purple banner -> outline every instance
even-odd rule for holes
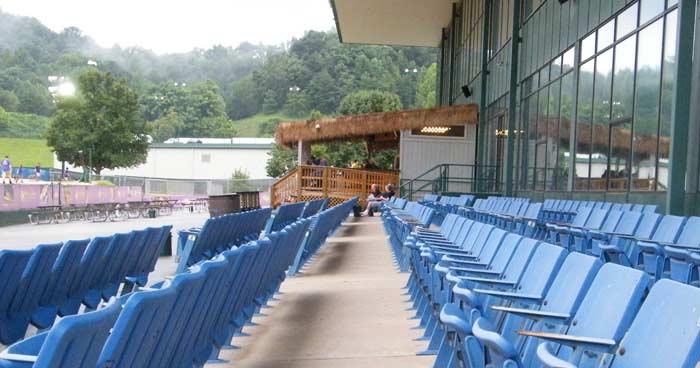
[[[105,203],[124,203],[140,201],[143,199],[142,187],[114,187],[87,185],[68,185],[48,184],[2,184],[0,188],[0,211],[11,211],[25,209],[34,209],[43,206],[59,206],[96,204]]]

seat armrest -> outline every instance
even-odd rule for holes
[[[492,279],[473,277],[464,277],[461,279],[465,280],[478,283],[495,285],[510,286],[515,286],[516,282],[508,280],[498,279]]]
[[[614,348],[617,344],[616,341],[610,339],[575,336],[563,334],[542,332],[523,330],[518,330],[517,333],[523,336],[530,336],[556,343],[573,347],[582,346],[586,349],[592,349],[598,351],[603,351],[607,352]]]
[[[37,358],[37,356],[32,355],[16,354],[4,352],[3,352],[1,353],[0,354],[0,359],[22,362],[32,363],[36,362]]]
[[[506,359],[517,359],[518,355],[518,351],[512,343],[497,332],[496,329],[486,318],[479,317],[472,326],[472,333],[480,342],[491,350],[496,352],[500,356]]]
[[[521,317],[537,321],[544,320],[550,322],[558,323],[562,324],[567,323],[571,316],[567,314],[561,313],[546,312],[537,310],[520,308],[513,308],[494,305],[490,307],[491,309],[517,315]]]
[[[487,295],[493,296],[512,301],[518,302],[533,303],[537,303],[543,299],[543,296],[539,295],[526,294],[485,289],[474,289],[474,292]]]

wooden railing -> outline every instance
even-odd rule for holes
[[[331,198],[331,206],[356,196],[360,197],[362,203],[369,194],[371,184],[379,184],[381,191],[388,184],[398,185],[399,177],[399,171],[362,170],[319,166],[299,166],[285,175],[271,186],[271,205],[275,208],[284,203],[290,203],[320,198]]]

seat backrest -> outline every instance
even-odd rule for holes
[[[622,217],[625,212],[621,210],[610,210],[605,220],[600,227],[600,231],[608,233],[614,232],[618,225]]]
[[[622,234],[630,235],[635,233],[639,224],[643,216],[642,212],[630,211],[628,212],[623,212],[622,216],[620,220],[614,230],[614,232]]]
[[[644,299],[651,284],[651,279],[646,273],[632,268],[610,263],[605,263],[597,274],[588,292],[584,298],[567,332],[568,335],[614,340],[619,342],[632,322]],[[594,361],[602,360],[601,356],[583,354],[582,359]],[[571,348],[564,347],[559,352],[559,357],[571,355]],[[585,363],[578,366],[591,366]]]
[[[64,317],[48,332],[45,340],[38,354],[34,367],[61,367],[92,368],[97,366],[97,361],[104,344],[121,311],[122,305],[113,299],[108,305],[96,311],[73,316]]]
[[[602,225],[606,218],[608,213],[608,209],[594,209],[591,213],[589,217],[584,226],[589,229],[599,229]]]
[[[8,310],[22,278],[22,274],[35,250],[0,250],[0,280],[4,280],[0,284],[0,313],[6,314]]]
[[[542,203],[530,203],[526,212],[525,215],[526,218],[534,219],[538,218],[543,205]]]
[[[634,233],[635,236],[642,239],[648,239],[652,237],[658,226],[663,216],[658,214],[643,213],[635,232]]]
[[[586,292],[590,286],[599,269],[603,264],[599,258],[586,255],[576,252],[571,252],[568,255],[547,294],[542,306],[541,310],[549,312],[560,313],[571,315],[575,314]]]
[[[568,252],[564,248],[546,243],[540,243],[533,255],[518,284],[518,293],[530,295],[539,295],[544,296],[565,259]]]
[[[647,204],[646,206],[645,204],[642,210],[642,211],[646,213],[656,213],[657,208],[658,206],[654,204]]]
[[[493,259],[490,266],[491,269],[500,273],[503,272],[513,256],[515,255],[515,250],[518,245],[523,238],[523,237],[517,234],[513,233],[508,233],[504,238]]]
[[[700,217],[689,217],[685,223],[676,241],[677,244],[686,245],[700,245]]]
[[[664,279],[656,282],[620,344],[612,363],[612,368],[667,367],[696,367],[700,358],[700,292],[699,288]]]
[[[20,315],[31,315],[38,306],[43,293],[50,281],[52,272],[52,268],[61,249],[62,245],[60,242],[55,244],[42,244],[37,246],[22,274],[22,278],[19,287],[14,295],[12,305],[7,314],[11,316]]]
[[[585,208],[580,208],[578,209],[573,221],[572,220],[572,225],[579,227],[584,227],[593,210],[591,207],[583,207]]]
[[[533,256],[534,252],[540,244],[540,241],[529,238],[523,238],[519,243],[505,270],[502,274],[502,278],[514,282],[518,282],[528,264]]]
[[[69,292],[72,296],[81,297],[95,281],[96,275],[99,275],[98,271],[103,268],[104,256],[107,248],[112,239],[112,235],[105,237],[96,237],[91,240],[81,258],[78,272]]]
[[[665,215],[661,220],[658,226],[651,239],[657,241],[667,243],[674,243],[682,227],[685,222],[686,218],[681,216]]]
[[[144,366],[154,350],[156,345],[161,337],[158,332],[163,331],[173,306],[176,295],[175,288],[169,287],[133,293],[124,304],[123,309],[113,328],[111,333],[106,342],[98,361],[98,367],[131,367]]]
[[[507,233],[503,229],[495,228],[490,234],[480,252],[477,256],[478,256],[478,261],[485,264],[490,264],[492,261],[502,242]]]
[[[44,306],[57,306],[63,303],[68,297],[69,289],[72,284],[76,282],[76,275],[78,275],[80,265],[80,261],[90,241],[89,239],[83,240],[72,240],[68,241],[63,245],[56,261],[53,266],[51,273],[51,278],[39,303]]]

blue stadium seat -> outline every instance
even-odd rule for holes
[[[121,310],[121,303],[114,301],[98,311],[62,318],[51,330],[36,335],[10,346],[0,354],[0,368],[25,368],[29,367],[42,368],[93,368],[97,366],[97,360],[105,342]]]
[[[30,323],[32,315],[38,306],[43,292],[50,281],[51,275],[51,270],[61,248],[62,244],[43,244],[36,247],[32,253],[21,275],[10,301],[6,306],[6,310],[0,310],[0,343],[7,345],[11,344],[23,338]]]

